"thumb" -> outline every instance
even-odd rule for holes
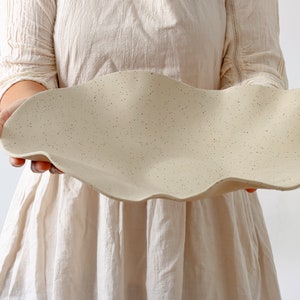
[[[2,134],[2,130],[5,123],[9,118],[17,109],[20,106],[27,100],[23,98],[15,101],[10,105],[2,110],[0,114],[0,135]]]

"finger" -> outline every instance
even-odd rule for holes
[[[21,158],[18,158],[10,157],[10,159],[9,159],[12,166],[16,167],[20,167],[24,165],[25,163],[25,159]]]
[[[252,193],[256,191],[258,189],[251,188],[249,188],[245,190],[249,193]]]
[[[2,130],[5,123],[9,117],[9,113],[5,110],[3,111],[1,111],[0,116],[0,135],[2,134]]]
[[[63,172],[57,168],[53,165],[52,165],[49,171],[50,171],[51,174],[62,174]]]
[[[0,124],[4,124],[7,120],[16,110],[22,104],[27,100],[25,99],[19,99],[15,101],[10,105],[3,110],[0,115],[1,119]]]
[[[31,170],[36,173],[42,173],[49,170],[51,168],[51,164],[50,162],[36,161],[32,161],[31,164]]]

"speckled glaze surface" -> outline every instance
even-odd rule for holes
[[[300,90],[283,90],[258,86],[238,86],[219,91],[197,89],[161,75],[137,71],[128,71],[106,75],[83,85],[70,88],[50,90],[33,96],[15,112],[5,125],[1,139],[2,148],[12,156],[33,159],[49,160],[63,171],[93,186],[96,190],[116,199],[138,201],[156,197],[178,200],[193,200],[244,188],[266,188],[284,190],[300,187]]]

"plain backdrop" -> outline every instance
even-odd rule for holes
[[[300,198],[300,189],[289,192],[281,192],[266,190],[262,190],[258,191],[265,217],[271,241],[283,300],[300,300]],[[299,74],[300,64],[300,20],[299,16],[300,4],[297,0],[279,0],[279,8],[281,31],[281,45],[285,58],[287,71],[289,79],[289,88],[300,88],[300,78]],[[0,151],[0,230],[4,221],[7,210],[21,171],[10,166],[4,153]]]

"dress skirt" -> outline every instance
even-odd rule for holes
[[[96,192],[89,186],[67,175],[34,174],[29,169],[25,169],[13,199],[2,233],[0,243],[0,283],[1,299],[79,299],[114,299],[118,300],[147,299],[250,299],[280,299],[275,270],[269,241],[256,193],[250,194],[243,190],[225,194],[218,197],[190,202],[177,202],[169,200],[153,199],[142,202],[125,202],[114,200]]]

